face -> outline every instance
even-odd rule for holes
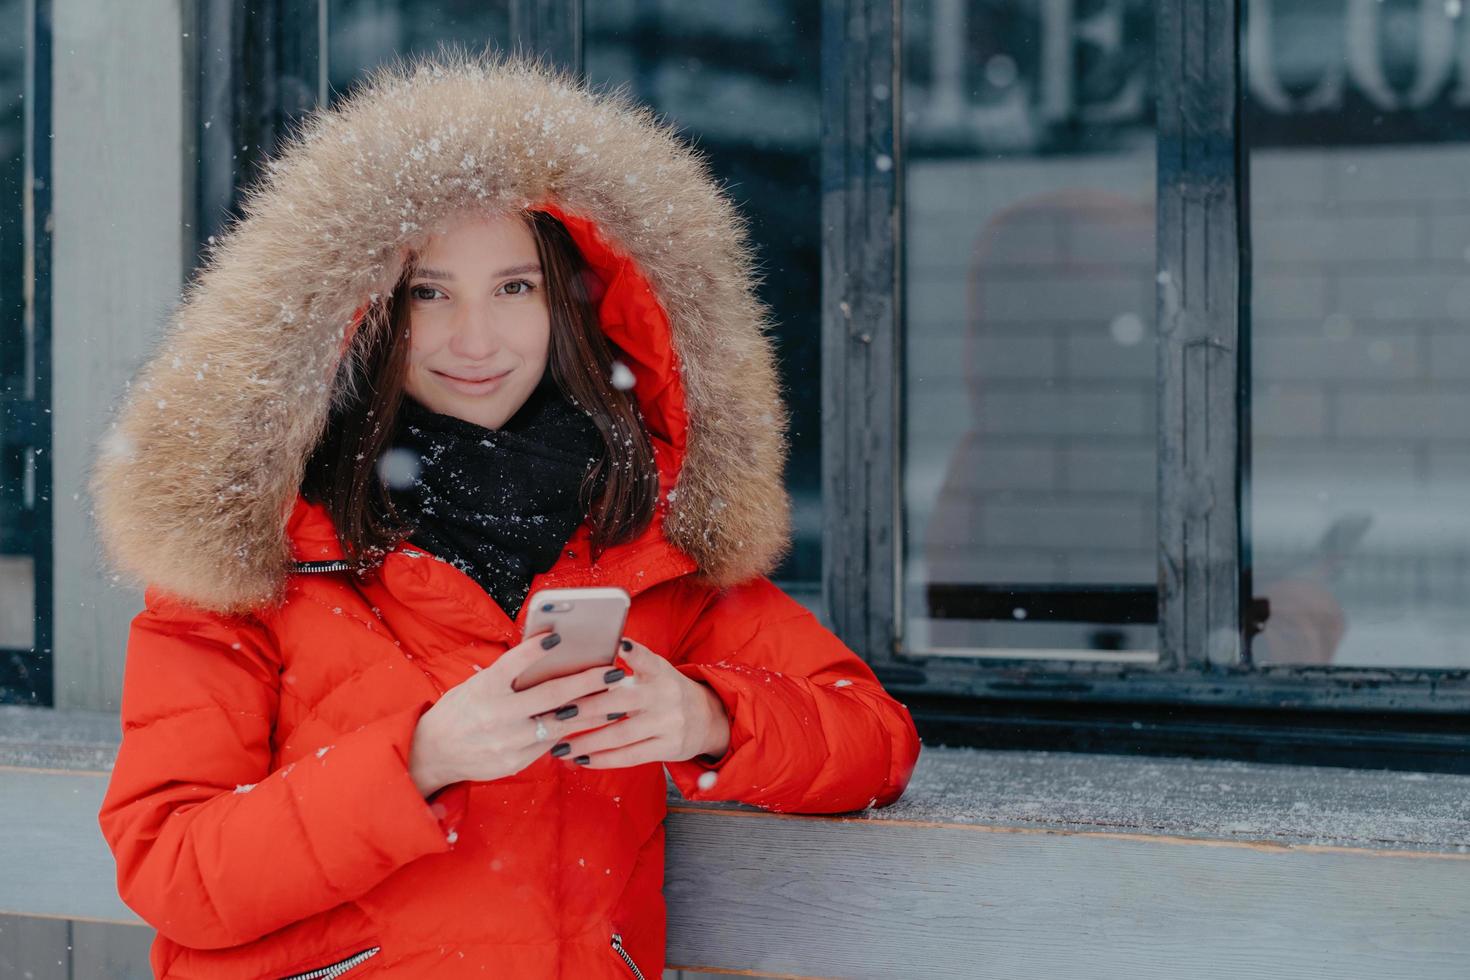
[[[491,218],[474,216],[431,238],[422,251],[407,290],[410,346],[406,391],[428,409],[493,429],[501,427],[526,401],[544,376],[548,358],[550,321],[544,281],[533,234],[520,217],[513,215]]]

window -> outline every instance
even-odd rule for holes
[[[928,2],[903,4],[903,306],[902,310],[904,647],[925,654],[1152,663],[1157,660],[1155,562],[1158,548],[1156,487],[1155,166],[1152,6],[1143,0],[1083,13],[1069,4]]]
[[[1470,25],[1457,4],[1366,4],[1250,0],[1244,52],[1249,69],[1245,119],[1250,150],[1253,304],[1251,323],[1251,515],[1255,593],[1269,600],[1269,616],[1252,646],[1252,662],[1370,667],[1470,668],[1470,338]]]
[[[1171,748],[1276,757],[1297,745],[1329,762],[1436,756],[1435,767],[1464,768],[1467,745],[1454,720],[1470,700],[1466,641],[1470,347],[1465,346],[1470,199],[1462,141],[1470,99],[1470,30],[1459,4],[1346,2],[1185,4],[1177,0],[832,2],[825,5],[825,326],[828,602],[838,628],[934,733],[959,741],[1117,749],[1158,746],[1157,729],[1177,733]]]
[[[758,296],[772,310],[783,392],[792,418],[786,483],[792,496],[794,549],[774,576],[793,592],[815,591],[821,574],[820,211],[819,185],[820,7],[800,0],[728,5],[691,4],[659,0],[619,0],[585,5],[585,75],[591,84],[602,89],[626,84],[634,96],[654,108],[701,151],[745,218],[760,261]]]
[[[420,53],[432,53],[442,43],[455,43],[474,51],[489,46],[505,48],[511,35],[509,1],[461,0],[449,3],[436,0],[325,0],[328,29],[328,54],[327,73],[334,102],[362,73],[396,57],[407,58]]]

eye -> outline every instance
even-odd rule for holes
[[[502,289],[508,291],[510,295],[523,295],[535,289],[535,285],[527,280],[522,279],[520,280],[513,280],[505,284]],[[522,287],[514,290],[510,287]]]
[[[442,292],[435,287],[425,285],[413,286],[409,291],[411,298],[418,300],[427,300],[433,298],[419,295],[421,291],[426,290],[433,293],[438,293]]]

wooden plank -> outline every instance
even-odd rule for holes
[[[64,920],[0,914],[0,977],[34,980],[71,980],[69,947],[70,939],[70,924]]]
[[[0,913],[87,919],[133,925],[142,921],[116,896],[116,864],[101,835],[96,816],[107,784],[104,775],[49,773],[12,770],[0,772],[0,842],[0,896]]]
[[[825,0],[822,19],[822,200],[824,228],[822,254],[823,594],[835,634],[875,665],[893,660],[897,622],[899,374],[898,182],[902,156],[896,135],[895,4],[890,0],[853,3]]]
[[[1462,925],[1470,914],[1470,875],[1463,859],[1388,860],[1359,853],[1190,844],[1170,847],[1143,839],[891,825],[680,810],[670,815],[668,837],[669,963],[682,968],[745,969],[778,976],[979,980],[1031,976],[1060,980],[1284,980],[1330,976],[1342,980],[1403,976],[1410,963],[1415,980],[1463,978],[1470,945]]]
[[[1238,979],[1395,976],[1395,964],[1412,963],[1416,980],[1462,976],[1470,945],[1463,923],[1470,914],[1470,777],[1040,752],[1011,753],[925,748],[906,795],[892,807],[835,817],[776,815],[732,804],[670,804],[666,869],[670,969],[751,976],[1124,978],[1229,977]],[[114,894],[115,867],[95,824],[106,775],[0,768],[0,905],[6,913],[142,925]]]
[[[1157,12],[1158,118],[1157,296],[1159,407],[1159,609],[1161,669],[1231,667],[1241,663],[1240,498],[1237,476],[1242,464],[1240,382],[1238,204],[1236,101],[1237,47],[1236,0],[1205,3],[1162,2]]]
[[[71,923],[73,948],[71,980],[147,980],[152,977],[149,953],[155,931],[146,927],[77,921]]]

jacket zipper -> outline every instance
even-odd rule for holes
[[[646,980],[640,969],[622,944],[621,934],[614,932],[611,938],[611,945],[613,949],[623,960],[637,980]]]
[[[380,947],[376,946],[361,951],[339,962],[307,972],[294,974],[281,980],[328,980],[341,976],[380,951]]]
[[[350,571],[353,567],[348,561],[333,561],[297,562],[292,569],[293,573],[304,574]]]
[[[353,570],[355,566],[350,562],[345,560],[324,560],[322,561],[299,561],[293,563],[291,571],[298,574],[325,573],[332,573]],[[404,549],[401,553],[405,556],[411,558],[417,558],[424,557],[424,552],[408,549]]]

